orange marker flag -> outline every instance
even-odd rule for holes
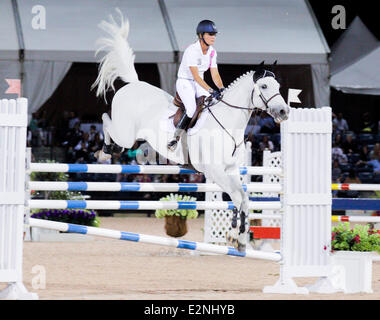
[[[21,80],[19,79],[6,79],[4,80],[8,83],[9,87],[5,93],[6,94],[18,94],[18,97],[20,97],[21,93]]]

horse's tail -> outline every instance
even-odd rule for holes
[[[106,100],[106,92],[110,87],[115,92],[114,82],[118,76],[125,82],[134,82],[139,81],[134,65],[135,56],[132,49],[128,44],[127,39],[129,32],[129,21],[124,19],[121,11],[117,8],[116,10],[120,17],[121,22],[120,27],[111,15],[109,17],[111,22],[103,21],[100,22],[99,27],[110,35],[110,37],[98,39],[96,43],[98,48],[95,54],[96,56],[101,50],[108,51],[100,61],[98,76],[91,88],[92,89],[98,86],[96,94],[98,96],[103,96]]]

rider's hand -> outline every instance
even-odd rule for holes
[[[217,90],[213,90],[211,94],[211,97],[217,100],[221,100],[223,96],[222,91],[219,89],[215,89]]]

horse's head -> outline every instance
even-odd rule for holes
[[[254,87],[252,93],[251,101],[254,107],[261,109],[265,111],[274,118],[275,122],[279,123],[283,121],[288,119],[290,109],[281,95],[279,91],[280,85],[276,79],[275,74],[271,71],[263,69],[263,61],[255,72],[254,71],[253,77]]]

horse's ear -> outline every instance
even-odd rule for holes
[[[260,65],[255,68],[255,71],[253,75],[253,80],[255,83],[258,79],[262,78],[265,72],[265,70],[263,66],[264,62],[264,60]]]

